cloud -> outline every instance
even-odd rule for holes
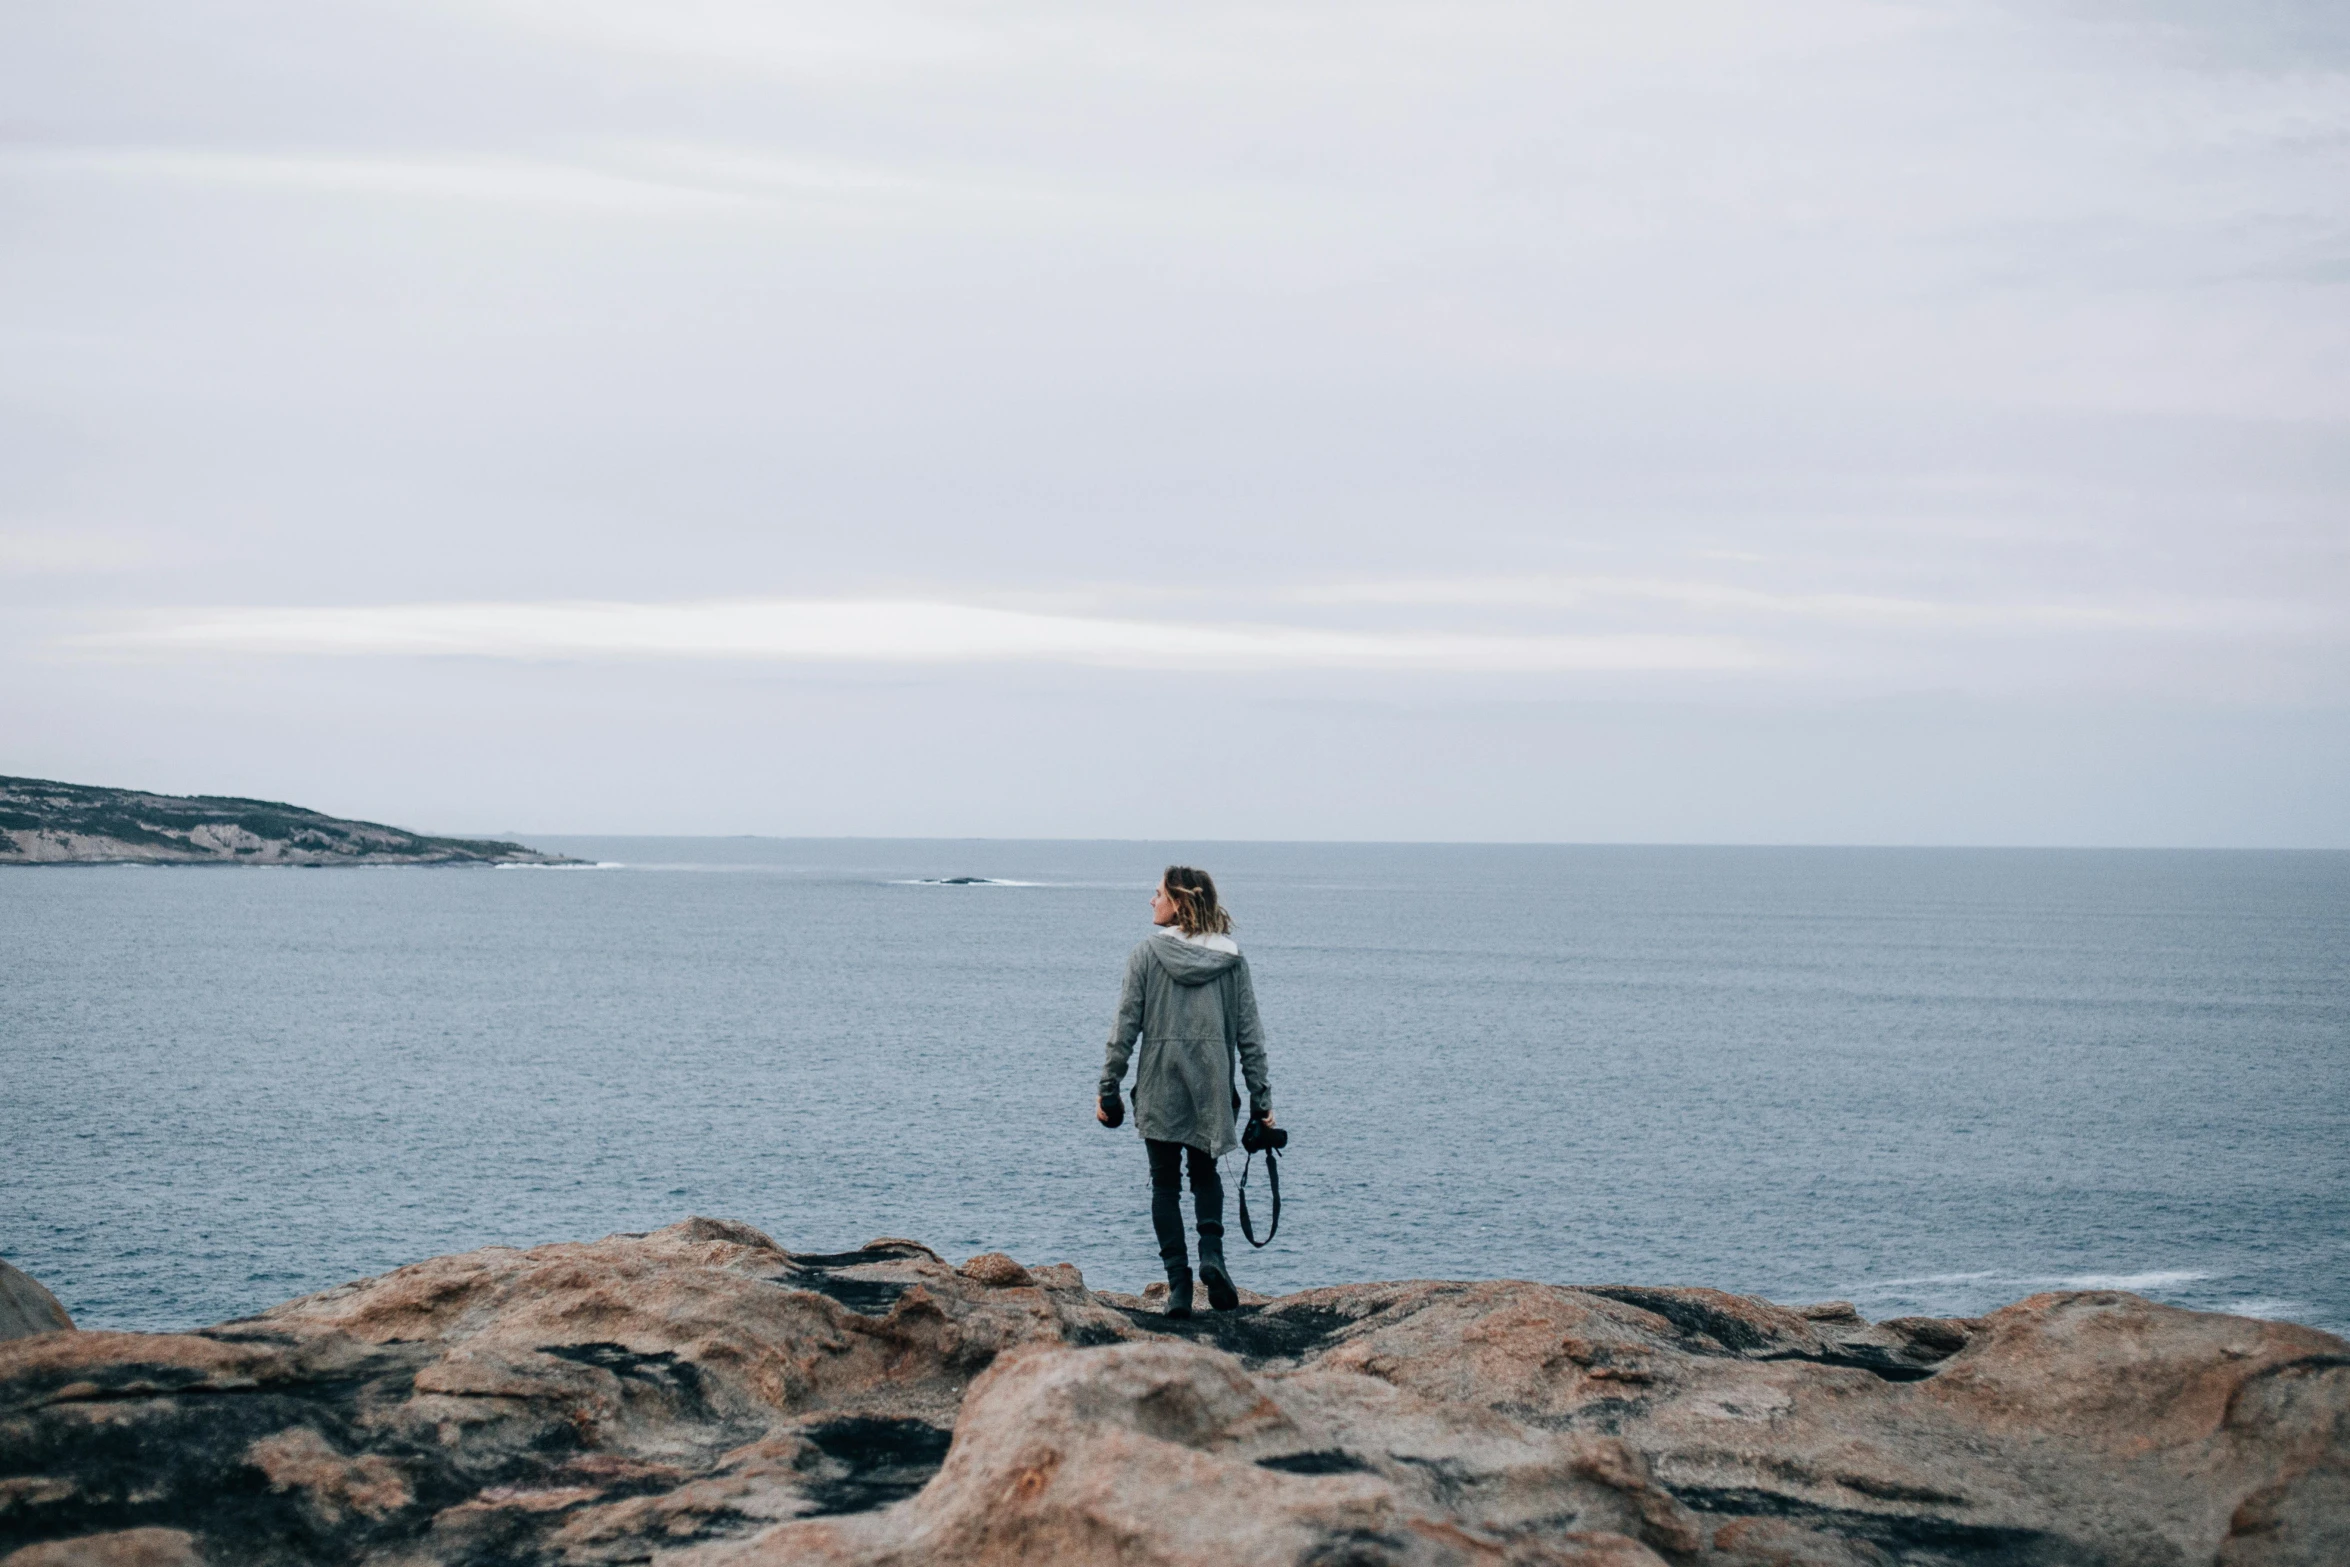
[[[1745,613],[1836,626],[1940,631],[2077,630],[2204,632],[2237,630],[2284,631],[2313,629],[2312,617],[2284,606],[2236,601],[2082,602],[1968,602],[1849,592],[1783,592],[1723,583],[1666,578],[1589,575],[1531,575],[1370,581],[1301,589],[1291,596],[1299,602],[1321,604],[1507,607],[1538,609],[1585,608],[1610,602],[1668,604],[1694,611],[1726,615]]]
[[[1058,233],[1073,224],[1157,233],[1188,232],[1197,226],[1297,219],[1295,200],[1277,207],[1262,196],[1201,186],[1162,186],[1143,196],[1113,180],[1049,177],[1033,171],[991,169],[950,158],[895,165],[795,155],[762,147],[670,137],[583,137],[566,158],[480,154],[383,156],[335,152],[129,145],[0,148],[0,176],[176,185],[206,190],[265,190],[362,202],[408,200],[522,209],[538,216],[617,214],[635,218],[848,218],[957,224],[1037,225]]]
[[[274,188],[370,198],[388,196],[634,212],[744,207],[751,199],[739,192],[569,163],[497,156],[433,157],[374,157],[296,152],[262,153],[231,150],[128,146],[19,149],[0,154],[0,169],[29,174],[89,174],[200,185]]]
[[[1801,705],[1964,698],[2007,718],[1944,721],[1990,777],[2052,776],[2038,712],[2071,704],[2303,716],[2305,739],[2212,747],[2201,717],[2101,779],[2133,821],[2331,822],[2350,621],[2343,537],[2345,21],[2313,0],[1212,4],[1180,11],[881,0],[499,0],[470,7],[34,7],[0,62],[0,734],[53,751],[90,715],[226,683],[367,713],[367,787],[438,789],[467,742],[439,722],[449,691],[573,694],[660,688],[607,765],[533,777],[543,798],[670,789],[677,757],[727,755],[745,716],[844,684],[767,673],[927,670],[922,678],[849,679],[843,734],[885,743],[910,714],[968,718],[971,740],[928,795],[895,797],[902,831],[966,815],[986,778],[1022,779],[1055,705],[1165,682],[1065,676],[1074,667],[1328,672],[1215,687],[1280,691],[1301,721],[1454,779],[1378,831],[1497,833],[1509,790],[1575,812],[1557,774],[1580,698],[1650,711],[1620,745],[1657,754],[1713,744],[1671,714],[1716,703],[1701,730],[1753,716],[1738,762],[1641,785],[1642,830],[1777,833],[1755,777],[1784,767],[1787,809],[1850,837],[1881,816],[1829,751],[1773,726]],[[1950,786],[1946,768],[1871,775],[1956,835],[2107,833],[2098,813]],[[1267,775],[1256,830],[1323,832],[1362,769],[1319,740]],[[125,533],[152,557],[62,537]]]
[[[718,600],[697,602],[440,603],[341,608],[226,608],[195,612],[74,640],[82,648],[135,652],[461,656],[513,659],[583,658],[677,658],[914,664],[1041,662],[1137,669],[1218,671],[1343,670],[1485,673],[1741,670],[1766,664],[1763,654],[1732,638],[1673,635],[1496,635],[1338,630],[1290,625],[1174,622],[1048,614],[925,601]]]
[[[0,532],[0,576],[121,571],[152,563],[157,553],[147,542],[120,536],[79,532],[36,531]]]

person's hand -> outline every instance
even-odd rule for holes
[[[1266,1127],[1273,1127],[1278,1126],[1272,1110],[1266,1110],[1256,1117]]]
[[[1110,1118],[1101,1101],[1097,1098],[1095,1105],[1096,1121],[1106,1126],[1110,1125]]]

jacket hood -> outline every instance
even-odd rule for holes
[[[1162,932],[1153,934],[1147,943],[1153,955],[1172,980],[1179,984],[1193,986],[1209,983],[1235,967],[1241,961],[1238,952],[1223,952],[1187,941],[1178,936]]]

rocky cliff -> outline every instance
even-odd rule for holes
[[[0,1564],[669,1564],[673,1567],[1031,1562],[1221,1566],[1857,1567],[1861,1564],[2325,1564],[2350,1563],[2350,1344],[2306,1327],[2176,1310],[2117,1292],[2042,1294],[1979,1319],[1867,1322],[1835,1302],[1796,1310],[1703,1289],[1418,1282],[1324,1288],[1181,1324],[1142,1299],[1089,1290],[1075,1269],[982,1255],[955,1267],[917,1243],[884,1239],[843,1255],[793,1254],[743,1225],[696,1218],[649,1235],[439,1258],[192,1334],[50,1332],[0,1345]]]
[[[229,797],[175,796],[33,779],[0,777],[0,864],[139,863],[149,864],[222,863],[304,866],[487,863],[577,863],[506,842],[427,837],[377,823],[340,819],[286,804]]]

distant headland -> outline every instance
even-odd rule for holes
[[[510,842],[431,837],[378,823],[336,818],[289,804],[233,797],[179,796],[27,778],[0,777],[0,865],[73,864],[229,864],[295,866],[448,864],[581,864]]]

